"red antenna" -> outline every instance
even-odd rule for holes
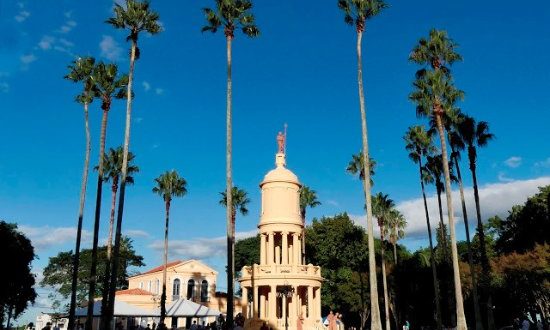
[[[285,122],[284,127],[284,152],[286,156],[286,152],[287,138],[287,126],[288,126]]]

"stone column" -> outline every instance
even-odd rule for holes
[[[242,298],[241,302],[242,306],[242,312],[245,317],[246,318],[248,319],[249,318],[248,309],[248,288],[244,286],[242,288]]]
[[[253,289],[253,298],[252,313],[254,318],[257,318],[258,316],[258,286],[254,286]]]
[[[267,318],[270,320],[276,320],[276,288],[275,284],[270,286],[270,291],[268,297],[268,301],[269,305]]]
[[[262,265],[266,264],[266,234],[262,233],[261,235],[260,254],[260,264]]]
[[[316,318],[319,318],[321,315],[321,288],[319,287],[315,289],[316,294],[315,307],[316,314]]]
[[[265,318],[267,314],[266,313],[266,298],[265,294],[260,294],[260,318]]]
[[[288,258],[288,232],[282,232],[282,260],[281,264],[288,264],[289,259]]]
[[[270,265],[274,263],[274,233],[272,232],[269,233],[268,242],[268,249],[267,253],[268,259],[268,264],[270,264]]]
[[[307,318],[310,319],[315,317],[313,311],[314,302],[313,299],[314,299],[313,294],[313,288],[312,286],[308,286],[307,289],[307,295],[308,313]]]
[[[300,245],[298,241],[298,233],[293,233],[293,249],[294,255],[293,253],[294,258],[293,259],[295,264],[299,265],[301,264],[300,249]]]

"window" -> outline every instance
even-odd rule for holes
[[[143,289],[143,282],[140,282],[139,287],[141,289]]]
[[[187,299],[191,299],[194,298],[195,294],[194,293],[195,281],[192,279],[191,278],[188,282],[187,289]]]
[[[151,292],[152,292],[152,283],[150,280],[148,283],[148,290],[146,291]]]
[[[172,294],[175,299],[179,299],[180,291],[180,281],[179,279],[175,279],[173,283],[173,290]]]
[[[201,284],[201,302],[207,302],[208,300],[208,282],[205,280],[203,280]]]
[[[156,280],[155,293],[158,294],[160,293],[160,280],[158,279]]]

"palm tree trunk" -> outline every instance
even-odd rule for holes
[[[111,187],[112,191],[111,205],[110,216],[109,229],[109,233],[107,243],[107,254],[105,262],[105,272],[103,280],[102,299],[103,303],[102,308],[100,327],[102,329],[106,328],[109,321],[109,294],[110,286],[109,286],[111,266],[112,256],[112,241],[114,222],[115,211],[117,191],[118,187],[118,177],[114,177]]]
[[[123,153],[123,160],[121,172],[119,200],[118,202],[117,219],[113,255],[113,259],[111,265],[111,269],[109,291],[109,297],[108,301],[112,302],[109,306],[108,315],[109,329],[113,329],[113,319],[115,298],[117,273],[119,268],[120,256],[121,230],[123,215],[127,174],[128,164],[128,158],[130,138],[132,102],[132,88],[137,45],[135,40],[132,40],[132,44],[130,54],[130,64],[128,76],[127,95],[127,102],[125,130]]]
[[[230,330],[233,326],[234,296],[233,279],[234,275],[233,271],[234,267],[233,252],[232,221],[232,210],[233,206],[232,201],[232,36],[226,36],[227,46],[227,89],[226,128],[226,193],[227,205],[226,209],[227,231],[227,288],[228,292],[227,305],[227,325]]]
[[[445,227],[444,225],[443,214],[441,195],[442,191],[438,186],[436,189],[437,190],[438,206],[439,210],[440,226],[440,233],[442,241],[443,249],[443,253],[446,261],[448,261],[447,248],[448,244],[447,243],[447,237]],[[437,182],[436,185],[438,185]]]
[[[166,290],[167,274],[168,252],[168,240],[169,218],[170,200],[166,200],[166,212],[165,227],[164,250],[164,256],[163,279],[163,283],[161,299],[161,313],[159,323],[164,323],[166,315],[166,303],[167,295]]]
[[[486,307],[487,309],[488,325],[488,330],[494,330],[495,328],[492,304],[492,297],[490,287],[490,275],[491,269],[488,260],[485,242],[485,235],[481,215],[479,197],[477,180],[475,160],[470,156],[470,168],[472,175],[475,201],[476,205],[477,225],[477,229],[479,237],[481,254],[482,276],[482,287],[487,299]]]
[[[362,67],[362,57],[361,53],[362,39],[363,32],[358,29],[357,36],[358,84],[362,131],[363,159],[365,180],[363,181],[367,212],[367,228],[368,240],[369,262],[369,279],[370,289],[371,311],[371,330],[381,330],[382,328],[378,298],[377,278],[376,271],[374,244],[373,226],[371,196],[370,171],[370,163],[368,155],[368,138],[365,101],[363,88]]]
[[[454,214],[452,201],[450,175],[444,130],[441,115],[436,111],[436,119],[439,133],[442,155],[445,178],[445,190],[447,201],[447,207],[449,222],[451,243],[451,247],[453,271],[456,306],[457,330],[467,330],[467,326],[464,311],[462,290],[459,270],[458,255],[456,241]]]
[[[472,281],[474,310],[476,326],[476,330],[483,330],[483,326],[482,322],[478,298],[477,280],[473,260],[470,237],[467,211],[465,202],[462,179],[459,165],[458,160],[456,156],[451,157],[454,162],[456,168],[462,207],[465,229],[467,245],[468,255],[468,260],[471,271],[471,275]]]
[[[437,328],[438,330],[442,330],[442,316],[441,312],[440,299],[439,286],[435,261],[433,243],[431,227],[427,202],[424,183],[422,173],[422,162],[420,159],[419,164],[419,168],[420,180],[423,198],[427,225],[428,233],[430,248],[430,265],[431,263],[433,282],[435,299]]]
[[[103,177],[103,164],[105,144],[107,123],[108,109],[103,111],[101,126],[99,155],[98,170],[98,176],[96,198],[95,214],[93,239],[91,263],[89,286],[88,303],[86,325],[86,330],[92,330],[93,322],[93,314],[94,300],[97,278],[97,260],[98,238],[100,221]]]
[[[393,242],[392,243],[393,247],[394,259],[394,264],[397,265],[397,249],[396,249],[398,233],[397,232],[397,227],[398,226],[394,225],[394,229],[393,227],[395,237],[395,241]]]
[[[85,128],[86,144],[84,166],[82,177],[81,185],[80,198],[76,238],[75,252],[73,262],[70,305],[69,312],[69,316],[68,329],[74,329],[75,321],[76,299],[77,293],[78,271],[79,267],[81,236],[82,232],[83,216],[86,194],[89,166],[89,161],[91,150],[91,141],[88,114],[88,102],[84,102],[84,112]]]
[[[385,263],[385,259],[384,252],[385,254],[383,228],[382,226],[380,227],[381,233],[381,264],[382,272],[384,301],[385,321],[385,330],[390,330],[391,328],[390,322],[389,307],[388,294]]]

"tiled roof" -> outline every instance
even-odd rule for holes
[[[140,275],[150,274],[151,273],[155,273],[163,270],[164,269],[164,265],[162,265],[152,269],[141,274]],[[176,261],[175,261],[167,263],[167,268],[174,266],[183,262],[182,260],[178,260]]]
[[[116,295],[154,295],[150,292],[139,288],[135,288],[133,289],[129,289],[116,291]]]

